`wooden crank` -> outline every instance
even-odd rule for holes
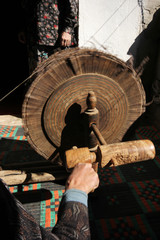
[[[103,137],[100,132],[97,126],[99,123],[98,111],[96,108],[96,104],[97,100],[94,92],[89,92],[87,99],[87,104],[88,108],[85,112],[87,120],[87,124],[86,124],[88,136],[86,137],[89,148],[85,147],[86,148],[76,148],[69,150],[65,152],[65,157],[66,165],[67,169],[73,168],[79,163],[90,163],[94,164],[95,171],[98,169],[95,163],[99,163],[102,168],[106,166],[117,166],[152,159],[155,157],[155,148],[153,143],[149,140],[140,140],[124,142],[109,144],[108,145]],[[97,145],[97,140],[98,140],[101,145]]]
[[[98,147],[96,152],[90,152],[88,148],[81,148],[73,149],[66,151],[65,155],[66,157],[66,166],[68,169],[73,168],[79,163],[93,163],[98,162],[102,168],[106,166],[110,166],[112,165],[117,166],[125,164],[133,163],[138,161],[142,161],[152,159],[155,157],[155,148],[153,143],[149,140],[138,140],[136,141],[131,141],[112,144],[99,146]]]

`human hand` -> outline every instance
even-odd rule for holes
[[[92,164],[88,163],[80,163],[76,165],[76,166],[73,170],[66,183],[66,190],[71,189],[77,189],[86,192],[87,194],[92,191],[96,189],[99,185],[99,179],[98,175],[94,170],[92,167]]]
[[[71,34],[67,33],[68,32],[63,32],[61,36],[61,46],[66,47],[71,45]]]

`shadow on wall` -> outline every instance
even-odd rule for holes
[[[144,66],[144,70],[142,75],[141,77],[142,81],[146,94],[146,98],[147,102],[151,100],[153,95],[152,89],[152,85],[156,77],[157,71],[157,67],[158,51],[160,43],[160,9],[158,9],[155,13],[152,20],[148,26],[135,40],[135,41],[128,51],[128,54],[132,56],[130,60],[130,62],[133,66],[134,70],[135,69],[139,67],[144,58],[149,57],[149,59],[148,63]]]

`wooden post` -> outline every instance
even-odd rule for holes
[[[87,100],[86,101],[88,109],[84,112],[85,116],[85,122],[84,120],[85,128],[85,144],[90,150],[91,151],[95,151],[97,149],[98,143],[97,139],[93,131],[92,126],[93,123],[97,125],[98,127],[99,123],[99,112],[96,107],[97,99],[94,92],[92,91],[91,90],[88,94]]]

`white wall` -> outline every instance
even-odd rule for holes
[[[141,9],[138,4],[138,0],[79,0],[79,47],[89,47],[94,48],[94,47],[112,54],[126,61],[129,57],[127,54],[129,48],[133,43],[135,39],[141,31],[141,19],[142,21],[141,13]]]

